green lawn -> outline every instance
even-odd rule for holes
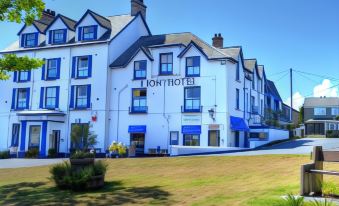
[[[53,183],[49,179],[49,166],[41,167],[0,170],[0,205],[131,205],[192,205],[197,206],[204,205],[220,205],[235,206],[239,205],[268,206],[274,206],[281,195],[293,192],[297,195],[299,188],[299,177],[300,165],[310,161],[308,156],[292,156],[273,155],[269,156],[233,157],[198,157],[164,158],[128,159],[116,159],[108,160],[109,167],[106,177],[106,187],[95,192],[77,193],[66,191],[61,191],[55,188]],[[339,170],[339,164],[335,165],[326,165],[326,169],[334,169]],[[330,180],[339,184],[339,178]]]

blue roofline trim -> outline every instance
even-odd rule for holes
[[[61,20],[68,29],[72,31],[76,31],[75,28],[73,29],[68,26],[61,17],[62,16],[71,20],[75,22],[76,22],[76,21],[60,14],[58,14],[54,19],[47,27],[45,30],[45,34],[44,32],[45,35],[48,29],[49,30],[50,27],[54,24],[57,19],[61,19]]]
[[[197,50],[198,48],[198,51],[202,54],[203,54],[206,59],[209,59],[205,52],[203,52],[201,48],[192,40],[184,50],[176,57],[181,58],[192,48],[193,45]]]
[[[21,35],[22,31],[26,28],[27,25],[25,23],[24,25],[17,34],[17,35]],[[34,24],[34,21],[32,25],[37,29],[38,33],[41,33],[37,26]]]
[[[118,36],[131,24],[140,16],[141,17],[144,24],[149,34],[149,36],[152,36],[152,34],[146,22],[141,13],[140,11],[129,23],[114,36],[110,41],[110,43]]]
[[[91,15],[91,16],[100,26],[109,30],[111,30],[111,28],[108,28],[100,23],[101,22],[97,21],[96,17],[95,17],[91,14],[94,13],[99,16],[105,19],[110,22],[110,20],[102,16],[97,13],[92,11],[93,10],[88,9],[85,13],[75,25],[75,28],[79,27],[78,26],[88,14]]]

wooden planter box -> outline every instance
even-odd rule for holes
[[[89,182],[87,182],[87,188],[90,189],[96,189],[100,188],[104,186],[104,180],[105,176],[104,175],[101,175],[97,176],[93,176]]]

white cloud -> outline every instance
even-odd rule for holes
[[[305,98],[298,92],[297,92],[293,94],[293,108],[299,111],[299,108],[303,105],[304,101]],[[288,98],[283,102],[287,105],[290,106],[291,98],[290,97]]]
[[[324,79],[322,83],[314,87],[313,92],[313,96],[316,97],[326,96],[327,97],[337,97],[338,95],[338,88],[336,87],[331,88],[333,85],[330,80],[326,79]]]
[[[321,84],[317,85],[313,88],[313,97],[319,97],[323,96],[330,97],[338,97],[338,87],[332,87],[334,86],[329,79],[324,79]],[[305,97],[298,92],[297,92],[293,94],[293,108],[297,110],[303,105]],[[290,102],[291,98],[289,96],[284,102],[285,104],[290,106]]]

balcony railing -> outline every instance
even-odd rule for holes
[[[189,107],[181,106],[181,112],[184,113],[202,113],[203,109],[203,106],[201,106],[194,108]]]
[[[143,114],[148,112],[148,106],[131,106],[133,107],[129,107],[129,113],[134,114]]]

